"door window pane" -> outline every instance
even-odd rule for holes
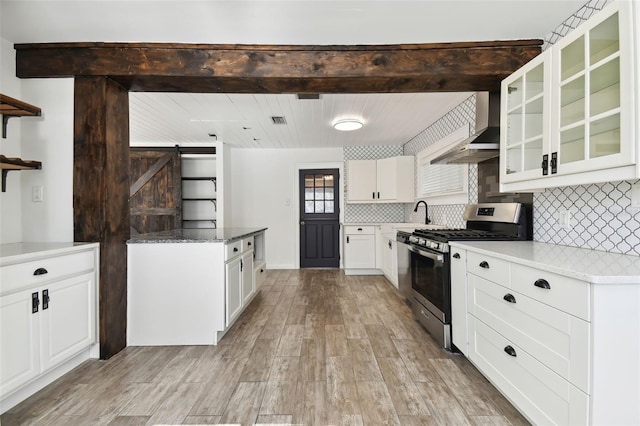
[[[315,191],[315,199],[318,200],[324,200],[324,189],[322,188],[316,188]]]
[[[305,188],[313,188],[314,186],[314,176],[312,175],[305,175]]]
[[[305,213],[314,213],[314,201],[305,201]]]
[[[324,202],[322,201],[316,201],[315,204],[315,213],[324,213]]]
[[[325,201],[325,213],[334,213],[334,202],[332,201]]]
[[[305,188],[305,200],[313,200],[314,198],[314,192],[313,188]]]
[[[326,188],[325,189],[325,200],[333,200],[334,198],[334,191],[332,187],[328,187]]]

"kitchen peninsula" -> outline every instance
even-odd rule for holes
[[[177,345],[216,345],[257,293],[266,273],[265,252],[265,228],[221,228],[217,229],[179,229],[133,236],[127,243],[128,257],[128,268],[127,345],[132,346]]]

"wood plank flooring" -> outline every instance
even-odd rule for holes
[[[443,351],[418,324],[396,290],[385,278],[376,276],[346,276],[339,270],[270,270],[260,293],[217,346],[159,347],[129,347],[107,361],[90,360],[0,417],[2,426],[27,425],[275,424],[314,425],[522,425],[529,424],[465,358]]]

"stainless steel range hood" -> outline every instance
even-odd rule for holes
[[[500,96],[499,92],[476,92],[476,117],[475,128],[470,129],[471,136],[465,140],[457,144],[448,151],[440,156],[432,160],[430,164],[465,163],[478,163],[499,156],[500,130]]]

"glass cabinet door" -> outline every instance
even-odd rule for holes
[[[539,178],[543,176],[543,155],[548,149],[548,122],[550,71],[550,52],[545,52],[530,62],[502,83],[502,97],[503,123],[507,123],[502,134],[501,147],[504,158],[501,182],[509,182]]]
[[[558,43],[557,50],[559,93],[559,121],[557,130],[554,134],[555,150],[557,153],[557,174],[566,174],[618,166],[633,163],[633,142],[623,143],[622,131],[626,118],[622,112],[630,113],[632,108],[622,108],[630,88],[624,89],[624,84],[629,84],[631,79],[624,81],[621,61],[629,61],[632,52],[628,50],[621,56],[623,39],[621,26],[626,26],[626,22],[620,20],[621,12],[614,7],[612,13],[597,17],[584,24],[589,27],[575,35],[570,34]]]

